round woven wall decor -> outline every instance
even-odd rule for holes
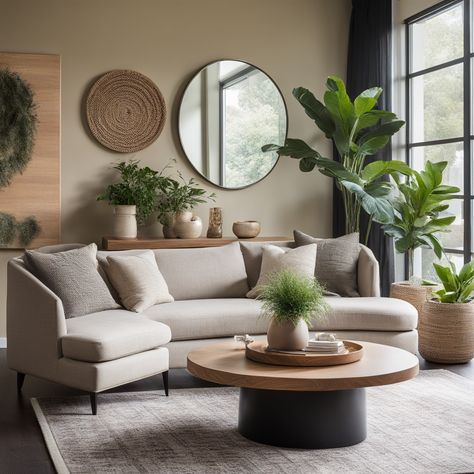
[[[156,85],[147,77],[135,71],[127,70],[113,70],[100,77],[91,88],[86,103],[87,120],[91,131],[94,136],[101,144],[110,149],[123,153],[140,151],[155,141],[162,131],[166,118],[166,107],[162,94]]]

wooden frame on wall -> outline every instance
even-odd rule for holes
[[[12,72],[16,73],[29,84],[34,94],[34,101],[36,105],[37,128],[32,156],[30,161],[22,174],[16,174],[9,185],[0,189],[0,212],[11,214],[18,220],[31,216],[35,217],[41,227],[41,232],[27,247],[35,247],[60,243],[60,56],[47,54],[0,53],[0,68],[7,68]],[[0,248],[23,248],[16,238],[11,244]]]

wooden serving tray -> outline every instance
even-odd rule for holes
[[[363,355],[363,346],[355,342],[344,340],[344,344],[346,348],[346,352],[337,354],[317,353],[296,353],[270,352],[266,350],[268,346],[267,341],[254,341],[246,346],[246,357],[256,362],[274,365],[310,367],[325,366],[330,366],[347,364],[355,362],[361,359]]]

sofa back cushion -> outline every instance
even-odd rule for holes
[[[248,284],[251,289],[255,287],[258,281],[260,275],[262,262],[263,250],[264,247],[269,244],[285,248],[294,248],[294,241],[274,242],[252,242],[240,241],[240,246],[244,261],[248,280]]]
[[[66,319],[120,307],[114,300],[106,284],[98,272],[98,263],[96,258],[97,250],[96,243],[91,245],[59,252],[25,251],[24,260],[27,268],[62,300]]]
[[[238,242],[223,246],[212,248],[168,249],[162,249],[154,250],[156,260],[159,268],[168,286],[170,294],[177,300],[244,297],[249,290],[244,261]]]

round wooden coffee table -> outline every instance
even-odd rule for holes
[[[187,367],[190,373],[199,378],[219,384],[240,387],[238,430],[242,435],[254,441],[277,446],[297,448],[330,448],[348,446],[364,441],[367,433],[366,396],[365,387],[391,384],[409,380],[418,374],[419,366],[417,356],[399,348],[367,342],[358,342],[364,346],[364,355],[360,361],[344,365],[324,367],[292,367],[268,365],[252,361],[245,357],[245,349],[243,343],[227,342],[207,346],[191,351],[188,355]]]

